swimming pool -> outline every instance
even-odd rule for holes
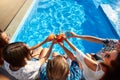
[[[16,37],[14,37],[13,41],[21,41],[25,42],[30,46],[32,46],[40,42],[46,38],[50,33],[58,34],[62,32],[71,31],[72,31],[80,35],[90,35],[103,38],[115,38],[113,39],[119,38],[119,37],[113,29],[112,27],[103,15],[101,11],[95,5],[93,1],[93,0],[53,0],[33,0],[35,1],[33,6],[29,12],[31,13],[29,14],[28,14],[24,22],[21,23],[24,23],[20,27],[16,34]],[[70,41],[74,44],[80,49],[84,52],[97,52],[102,46],[103,45],[93,43],[86,41],[78,39],[70,39]],[[62,55],[63,53],[63,52],[61,48],[57,45],[55,45],[53,51],[60,52]],[[48,47],[50,43],[43,45],[43,47]]]

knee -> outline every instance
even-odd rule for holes
[[[53,52],[52,55],[52,57],[57,57],[55,56],[60,55],[56,52]]]

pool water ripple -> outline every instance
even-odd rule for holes
[[[73,31],[79,35],[84,34],[92,35],[100,37],[111,37],[115,38],[113,34],[110,30],[111,30],[105,22],[102,17],[99,13],[92,0],[37,0],[37,2],[35,6],[33,8],[30,15],[28,17],[25,21],[25,22],[22,26],[22,27],[18,33],[17,37],[16,37],[15,41],[21,41],[25,42],[30,46],[32,46],[44,40],[50,33],[59,34],[60,32]],[[101,47],[102,46],[96,47],[96,44],[85,42],[87,41],[82,41],[79,39],[70,39],[71,42],[76,45],[79,49],[83,50],[83,52],[94,52],[98,51]],[[55,45],[53,51],[62,52],[62,49],[57,45]],[[47,47],[51,44],[49,43],[44,45],[43,46],[43,47]],[[108,35],[107,31],[109,31],[109,33],[111,36]],[[88,45],[91,45],[91,47],[88,47]],[[97,49],[94,49],[95,48]],[[92,50],[94,51],[91,51]]]

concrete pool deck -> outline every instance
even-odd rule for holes
[[[1,21],[0,19],[0,29],[4,31],[5,29],[5,32],[11,35],[11,38],[15,32],[17,29],[17,28],[21,22],[26,13],[33,1],[34,0],[1,0],[0,7],[0,8],[1,8],[0,11],[1,16],[0,17]],[[9,74],[6,70],[3,69],[5,68],[0,67],[0,75],[2,75],[6,76],[11,80],[17,80]],[[7,5],[8,3],[10,6],[11,7],[8,6],[4,8],[3,6],[2,8],[1,6]],[[1,12],[2,11],[5,10],[7,14],[1,13]],[[13,3],[14,5],[11,4],[11,2],[14,2],[12,1],[18,2],[20,3]],[[17,9],[14,8],[15,6],[16,8]],[[1,20],[4,19],[3,21]],[[7,13],[8,12],[10,13]]]
[[[14,17],[18,12],[27,0],[1,0],[0,3],[0,29],[4,31],[7,27]]]
[[[26,0],[26,1],[19,11],[15,16],[11,22],[10,21],[9,25],[5,31],[6,33],[10,34],[11,39],[12,37],[17,29],[17,28],[23,19],[28,10],[31,5],[33,1],[34,0]]]

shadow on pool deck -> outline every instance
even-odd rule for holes
[[[27,0],[0,0],[0,28],[1,30],[5,30],[9,24],[18,12]]]
[[[24,14],[25,15],[24,11],[25,12],[26,12],[32,2],[32,0],[1,0],[0,3],[0,29],[3,31],[5,31],[9,34],[14,33],[12,32],[16,30],[15,29],[19,26],[17,26],[13,24],[10,26],[16,26],[11,28],[9,28],[9,24],[10,24],[12,23],[10,22],[15,23],[18,25],[20,22],[18,21],[22,20]],[[5,70],[1,67],[0,68],[0,75],[3,75],[9,78],[11,79],[9,80],[18,80],[13,77]],[[20,15],[19,13],[20,16],[15,19],[16,15],[18,15],[18,14],[21,10],[22,8],[22,11]],[[24,6],[25,4],[29,6]],[[13,22],[13,20],[15,21],[17,22]],[[1,80],[1,76],[0,79]]]

